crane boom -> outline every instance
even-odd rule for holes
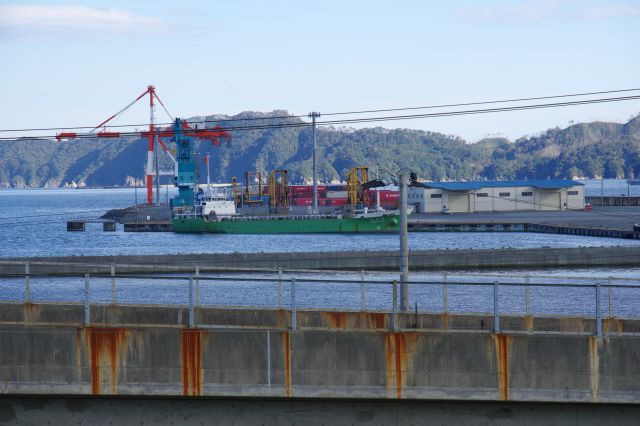
[[[176,138],[176,129],[183,136],[201,139],[209,140],[215,145],[219,145],[220,138],[230,137],[229,133],[223,130],[218,126],[212,129],[191,129],[185,121],[181,120],[174,121],[163,103],[156,93],[154,86],[149,85],[146,90],[130,103],[85,134],[79,134],[75,132],[62,132],[55,135],[58,141],[91,136],[101,138],[118,138],[122,136],[122,132],[110,131],[106,130],[106,124],[123,113],[145,96],[149,94],[150,119],[148,131],[140,132],[140,137],[148,140],[147,160],[145,165],[147,196],[147,204],[153,204],[153,175],[156,174],[156,182],[158,182],[158,170],[155,151],[156,146],[161,146],[174,163],[174,175],[177,179],[178,169],[178,162],[161,139]],[[162,129],[156,129],[154,121],[154,112],[155,108],[154,99],[158,101],[164,110],[174,122],[173,126]]]

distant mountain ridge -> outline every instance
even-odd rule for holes
[[[368,166],[375,173],[385,177],[404,166],[416,171],[421,178],[436,180],[514,179],[535,178],[603,177],[607,178],[624,177],[635,178],[640,176],[640,115],[623,124],[598,122],[576,124],[564,129],[554,128],[533,137],[524,137],[512,142],[502,138],[492,138],[469,144],[457,136],[420,130],[375,128],[357,129],[318,127],[317,136],[319,177],[322,181],[343,180],[348,169],[354,166]],[[138,138],[123,137],[118,139],[82,139],[57,142],[46,140],[17,140],[0,142],[0,188],[59,187],[73,183],[90,186],[126,185],[142,178],[146,152],[146,142]],[[247,111],[234,116],[215,115],[189,119],[193,122],[205,121],[208,127],[218,124],[224,127],[245,129],[232,131],[233,139],[215,148],[207,142],[195,143],[194,151],[202,159],[207,152],[211,155],[211,182],[227,182],[234,176],[241,180],[245,171],[287,169],[293,182],[309,181],[311,174],[311,129],[307,127],[261,128],[246,129],[250,127],[303,122],[298,118],[289,116],[286,111],[277,110],[269,113]],[[200,181],[206,181],[206,166],[200,161]],[[168,156],[161,155],[162,168],[170,167]]]

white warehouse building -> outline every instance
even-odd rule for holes
[[[584,210],[584,184],[574,180],[514,180],[508,181],[437,182],[415,182],[409,187],[408,196],[408,203],[412,206],[415,213],[430,213],[447,212],[455,213],[527,211],[538,210]]]

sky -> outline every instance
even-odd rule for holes
[[[171,114],[180,117],[253,111],[286,110],[299,116],[316,110],[320,113],[447,104],[633,88],[640,87],[640,0],[400,1],[249,1],[218,2],[191,0],[171,1],[50,1],[0,2],[0,129],[95,126],[131,102],[152,83]],[[640,112],[640,100],[545,110],[362,124],[356,127],[415,128],[457,135],[472,143],[486,136],[502,136],[514,139],[575,122],[606,121],[624,122]],[[116,124],[148,123],[148,103],[140,102],[116,120]],[[169,120],[160,109],[156,112],[160,122]]]

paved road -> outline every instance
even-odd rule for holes
[[[633,224],[640,223],[640,207],[602,207],[594,208],[591,212],[579,211],[542,211],[478,213],[426,214],[411,214],[409,221],[414,222],[447,223],[528,223],[573,226],[629,230],[633,228]]]

